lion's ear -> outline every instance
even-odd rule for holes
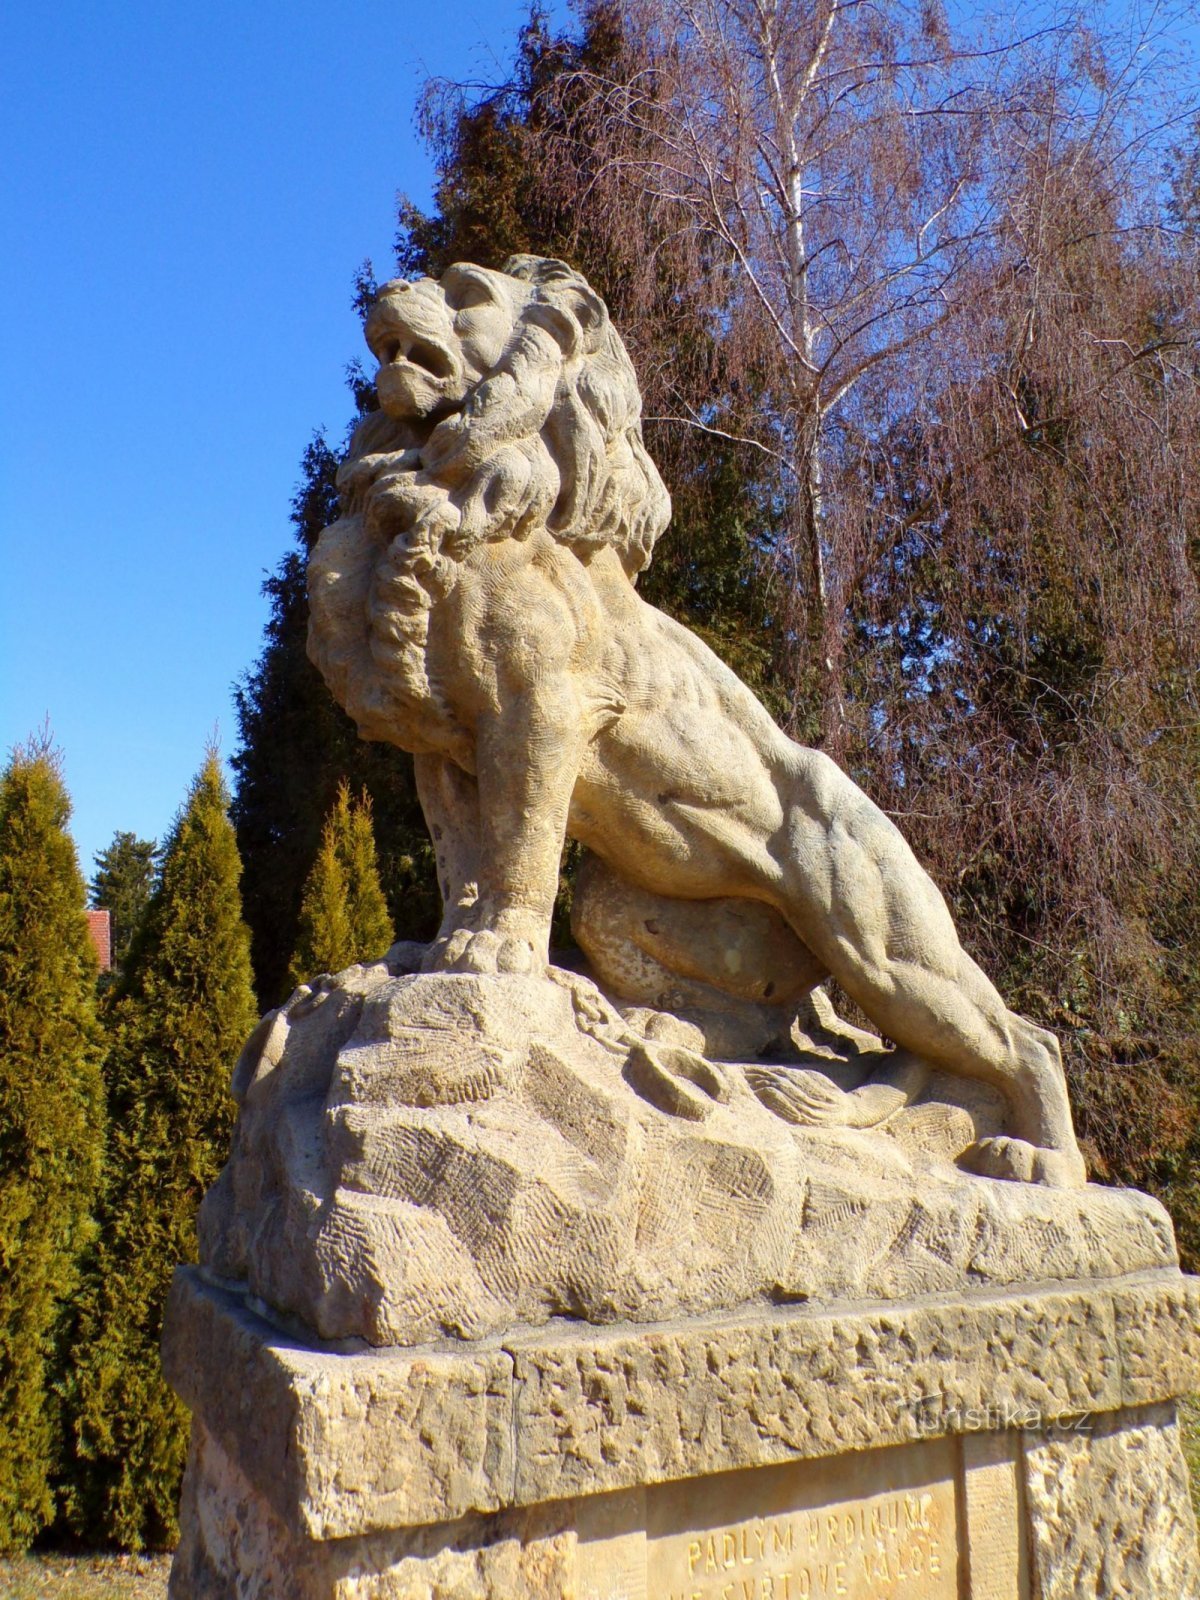
[[[545,329],[561,347],[566,358],[594,353],[600,346],[607,321],[607,311],[601,298],[585,284],[554,285],[551,298],[537,299],[530,303],[525,313],[526,320]]]
[[[590,352],[598,348],[608,322],[607,308],[602,298],[579,275],[574,275],[573,280],[561,286],[556,286],[556,297],[567,300],[571,313],[582,331],[584,348]]]
[[[560,259],[522,255],[511,257],[505,264],[505,273],[535,286],[540,292],[525,311],[527,317],[550,332],[567,355],[590,354],[599,349],[608,323],[608,312],[603,300],[576,269]]]
[[[587,350],[598,350],[608,324],[608,308],[589,283],[575,282],[566,292],[566,298],[570,299],[574,317],[584,332],[584,344]]]

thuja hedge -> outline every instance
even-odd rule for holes
[[[92,1203],[100,1172],[104,1137],[101,1049],[94,1004],[97,971],[85,917],[85,888],[67,826],[70,810],[56,755],[44,740],[14,752],[0,782],[0,1550],[24,1549],[53,1517],[52,1479],[61,1465],[63,1421],[57,1383],[68,1357],[65,1319],[79,1280],[80,1258],[90,1236]]]
[[[135,1549],[172,1543],[187,1433],[185,1412],[162,1378],[158,1351],[165,1300],[173,1266],[196,1257],[195,1217],[200,1200],[226,1158],[234,1111],[228,1088],[231,1066],[256,1018],[249,949],[239,893],[240,864],[217,756],[210,752],[167,841],[158,883],[118,984],[104,1004],[110,1045],[105,1079],[110,1131],[96,1247],[78,1307],[75,1368],[68,1393],[73,1419],[74,1455],[62,1484],[69,1523],[81,1538]]]

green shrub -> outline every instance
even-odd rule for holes
[[[377,958],[387,950],[394,938],[378,871],[370,799],[365,789],[356,803],[351,798],[348,784],[343,779],[324,826],[320,847],[303,892],[297,949],[291,965],[291,980],[296,985],[321,972],[336,972],[356,962]]]
[[[166,1295],[174,1265],[196,1258],[195,1220],[198,1204],[226,1158],[235,1107],[227,1089],[232,1065],[255,1018],[247,930],[242,920],[239,890],[240,864],[218,761],[211,751],[166,844],[158,883],[118,984],[104,1010],[111,1037],[107,1082],[110,1134],[98,1243],[79,1314],[77,1373],[72,1393],[76,1458],[67,1488],[68,1519],[81,1537],[134,1549],[171,1543],[177,1534],[176,1508],[187,1437],[187,1413],[161,1377],[159,1346]]]
[[[100,1038],[94,1007],[97,966],[86,926],[84,885],[67,825],[70,807],[55,754],[44,741],[14,753],[0,781],[0,1550],[22,1550],[53,1517],[51,1478],[61,1451],[61,1413],[54,1387],[61,1359],[64,1308],[75,1289],[102,1157],[104,1120]]]

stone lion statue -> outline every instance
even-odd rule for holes
[[[453,971],[527,973],[544,968],[564,838],[578,839],[588,852],[576,891],[572,925],[602,984],[628,1002],[701,1018],[707,1054],[743,1058],[746,1038],[777,1039],[832,975],[896,1049],[863,1057],[878,1069],[847,1088],[786,1065],[760,1066],[754,1085],[790,1121],[871,1125],[908,1097],[932,1068],[986,1083],[1007,1099],[1006,1133],[977,1143],[971,1162],[983,1174],[1075,1187],[1084,1181],[1056,1039],[1011,1010],[961,946],[944,900],[893,824],[826,755],[789,741],[739,679],[689,631],[641,600],[634,585],[670,518],[669,496],[642,442],[637,377],[601,298],[564,262],[518,255],[501,272],[458,263],[439,280],[394,281],[381,288],[364,330],[376,359],[379,408],[360,423],[339,476],[341,517],[322,533],[309,562],[310,655],[363,735],[413,752],[421,803],[435,844],[445,914],[428,965]]]

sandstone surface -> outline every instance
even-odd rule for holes
[[[177,1273],[168,1318],[166,1368],[196,1418],[171,1600],[674,1600],[827,1600],[1081,1600],[1198,1600],[1200,1572],[1172,1390],[1200,1386],[1199,1288],[1170,1267],[1107,1282],[929,1296],[890,1304],[763,1307],[666,1323],[589,1328],[576,1322],[403,1350],[347,1352],[297,1339],[192,1268]]]
[[[350,969],[302,991],[259,1027],[235,1073],[241,1111],[230,1162],[201,1209],[201,1262],[323,1339],[361,1339],[375,1346],[410,1345],[451,1335],[470,1339],[563,1316],[594,1323],[647,1322],[755,1303],[829,1302],[1088,1278],[1103,1280],[1176,1262],[1167,1214],[1147,1196],[1095,1187],[1064,1191],[979,1177],[954,1164],[982,1133],[998,1127],[1002,1106],[948,1076],[931,1082],[927,1099],[900,1108],[879,1130],[801,1127],[774,1112],[756,1090],[764,1064],[709,1061],[688,1045],[640,1032],[587,978],[555,968],[546,976],[416,972],[422,948],[398,945],[385,962]],[[837,1073],[838,1060],[799,1051],[775,1073]]]
[[[457,262],[440,278],[386,283],[375,297],[363,331],[378,364],[375,407],[361,420],[338,476],[338,513],[309,556],[309,653],[362,735],[409,751],[437,860],[444,915],[427,965],[470,974],[543,974],[565,840],[586,847],[571,911],[575,935],[608,992],[694,1022],[710,1056],[733,1056],[785,1038],[812,991],[831,975],[896,1051],[885,1081],[828,1086],[783,1077],[761,1084],[780,1112],[800,1122],[871,1126],[919,1091],[932,1069],[1001,1091],[1007,1110],[1004,1134],[979,1138],[972,1160],[985,1173],[1067,1187],[1085,1182],[1058,1045],[1052,1034],[1012,1011],[963,947],[945,900],[894,824],[829,756],[788,739],[753,694],[699,638],[641,599],[635,586],[670,518],[670,497],[643,443],[638,377],[601,296],[566,262],[522,254],[499,271]]]

